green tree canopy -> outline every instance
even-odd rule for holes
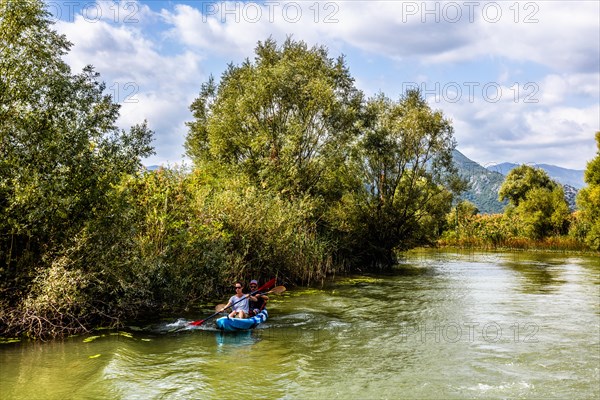
[[[0,277],[3,284],[14,284],[12,277],[30,277],[27,269],[42,266],[68,247],[68,243],[91,221],[110,215],[111,203],[107,195],[123,174],[137,171],[141,165],[141,157],[151,154],[151,133],[145,123],[135,126],[128,132],[119,130],[115,124],[119,114],[119,105],[103,92],[105,87],[91,67],[87,67],[79,74],[73,74],[62,58],[69,50],[71,45],[64,36],[51,29],[51,21],[42,1],[36,0],[20,1],[0,0],[0,261]]]
[[[546,172],[540,168],[532,167],[524,164],[511,170],[506,177],[499,191],[499,201],[508,200],[513,206],[518,206],[521,201],[524,200],[528,192],[534,188],[544,188],[552,190],[557,186],[556,182],[550,179]]]
[[[255,59],[246,61],[240,65],[230,65],[217,84],[212,77],[202,85],[200,95],[191,106],[195,120],[188,124],[190,129],[186,141],[187,153],[197,165],[224,167],[229,171],[233,169],[246,175],[255,186],[293,193],[325,193],[328,189],[324,185],[330,175],[343,164],[347,153],[348,143],[356,133],[355,124],[363,96],[355,87],[343,58],[331,59],[324,47],[307,48],[306,43],[288,38],[280,47],[272,38],[259,43],[255,50]]]
[[[349,246],[361,250],[363,260],[393,262],[393,249],[412,246],[433,239],[445,220],[445,214],[450,210],[453,191],[457,193],[464,189],[465,183],[460,180],[452,161],[452,151],[455,145],[451,123],[440,111],[432,110],[418,91],[406,91],[402,98],[396,102],[380,94],[367,102],[363,119],[361,136],[354,147],[351,169],[360,181],[360,186],[342,207],[354,211],[346,214],[353,222],[346,225],[354,227]],[[345,221],[344,213],[340,211],[333,219]]]
[[[578,206],[582,212],[584,221],[589,227],[586,236],[586,243],[593,249],[600,250],[600,130],[595,135],[597,146],[596,156],[592,160],[588,162],[584,175],[584,179],[587,185],[578,193],[577,202]]]
[[[367,104],[363,133],[358,143],[355,160],[360,166],[360,171],[363,183],[369,187],[371,198],[382,204],[393,203],[416,206],[407,199],[416,199],[422,194],[426,196],[418,203],[425,205],[432,193],[424,194],[419,187],[419,181],[426,180],[431,183],[460,191],[463,187],[457,179],[456,170],[452,162],[452,150],[456,147],[451,122],[440,111],[432,110],[418,90],[408,90],[398,102],[394,102],[382,94],[370,99]],[[411,213],[407,208],[403,213],[405,217]]]
[[[535,168],[527,165],[522,165],[513,169],[506,177],[499,191],[499,197],[501,201],[507,199],[510,203],[506,210],[508,214],[515,213],[523,223],[521,230],[526,236],[535,239],[541,239],[549,235],[559,235],[564,233],[568,230],[569,207],[564,195],[563,188],[549,177],[546,172],[539,168]]]

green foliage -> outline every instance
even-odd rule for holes
[[[564,194],[562,187],[558,186],[553,190],[538,187],[531,189],[520,203],[513,211],[522,217],[522,229],[524,236],[535,239],[539,239],[553,234],[558,235],[566,233],[568,226],[568,219],[570,214],[568,206],[564,198]]]
[[[112,103],[110,96],[103,94],[104,86],[89,66],[80,75],[71,75],[68,67],[59,57],[70,49],[68,42],[49,28],[50,24],[40,2],[3,2],[2,8],[6,10],[0,29],[2,40],[0,66],[0,81],[3,89],[0,116],[0,202],[3,225],[0,229],[11,238],[14,254],[4,256],[12,257],[28,248],[61,246],[63,242],[77,233],[85,222],[98,216],[110,208],[104,195],[119,180],[122,173],[131,173],[140,167],[140,157],[147,155],[152,151],[149,145],[151,134],[145,124],[134,127],[130,133],[119,132],[114,124],[118,116],[119,105]]]
[[[510,201],[503,215],[480,216],[473,214],[473,208],[459,204],[447,217],[449,229],[444,232],[440,243],[464,246],[489,247],[495,248],[500,247],[525,249],[530,248],[556,250],[583,250],[586,238],[595,220],[588,219],[588,214],[582,211],[571,214],[562,187],[550,179],[543,170],[523,165],[512,170],[505,179],[500,191],[500,198]],[[582,205],[586,203],[588,192],[584,190],[579,199]]]
[[[212,77],[202,86],[200,94],[191,106],[195,120],[189,124],[190,131],[186,140],[186,149],[196,165],[210,166],[214,169],[225,168],[245,174],[253,185],[299,196],[309,193],[327,195],[332,189],[326,176],[341,167],[346,155],[349,140],[355,135],[354,122],[360,107],[361,95],[353,86],[353,82],[342,58],[329,59],[325,47],[308,48],[304,42],[297,42],[288,38],[280,48],[273,39],[258,44],[254,61],[247,60],[240,66],[230,65],[217,85]]]
[[[500,248],[513,249],[555,250],[566,251],[581,251],[586,249],[583,242],[574,237],[564,235],[558,236],[554,235],[542,237],[538,239],[525,236],[525,228],[530,225],[524,223],[520,215],[513,213],[503,214],[475,215],[470,218],[457,230],[448,230],[444,232],[438,243],[442,245],[496,249]],[[447,218],[451,219],[453,217],[450,213]]]
[[[318,233],[315,212],[323,206],[308,196],[291,201],[279,195],[242,184],[242,181],[231,181],[227,189],[216,193],[206,200],[206,209],[218,223],[221,234],[229,239],[229,251],[233,258],[228,268],[228,282],[260,276],[265,279],[271,276],[278,276],[286,280],[307,283],[324,279],[327,272],[331,271],[331,247]]]
[[[585,231],[581,233],[589,247],[595,250],[600,250],[600,131],[595,134],[598,151],[595,158],[588,162],[585,172],[584,179],[587,185],[578,193],[577,204],[581,212],[581,222],[578,226]]]
[[[334,210],[329,222],[337,230],[347,236],[348,242],[343,246],[356,252],[360,263],[393,262],[393,249],[398,248],[407,248],[419,243],[431,241],[441,229],[445,214],[449,211],[452,196],[449,190],[461,191],[465,184],[459,180],[452,163],[452,151],[455,145],[450,121],[444,118],[441,112],[432,110],[418,91],[409,91],[396,103],[381,94],[367,102],[363,123],[362,134],[353,150],[352,167],[360,181],[360,187],[352,194],[345,197],[343,203]]]
[[[255,59],[227,69],[219,83],[210,77],[191,107],[194,117],[185,145],[196,169],[176,168],[141,171],[140,159],[151,154],[151,132],[144,123],[122,132],[115,127],[119,110],[90,66],[75,75],[61,59],[71,47],[66,38],[53,31],[41,1],[16,2],[0,0],[3,11],[0,23],[0,332],[44,337],[82,332],[99,323],[118,324],[139,314],[187,308],[196,301],[225,292],[234,280],[278,278],[282,281],[310,283],[339,270],[394,263],[393,250],[434,241],[442,227],[453,195],[464,187],[450,164],[454,142],[451,124],[440,112],[431,110],[418,92],[409,92],[396,103],[382,95],[365,103],[342,59],[329,59],[326,49],[287,39],[281,47],[271,39],[257,45]]]
[[[457,217],[458,221],[464,221],[469,219],[479,213],[479,211],[476,206],[472,203],[468,201],[461,201],[455,208],[456,214],[457,212]]]
[[[529,191],[535,188],[544,188],[552,190],[558,186],[554,181],[552,181],[545,171],[540,168],[532,167],[524,164],[511,170],[505,179],[499,191],[499,201],[508,200],[513,206],[518,206],[521,201],[525,199]]]
[[[293,203],[275,194],[252,187],[246,178],[236,175],[215,183],[210,176],[198,169],[190,173],[184,169],[160,169],[128,181],[122,187],[125,197],[134,201],[136,234],[133,238],[134,245],[139,252],[142,269],[135,271],[138,280],[145,280],[142,286],[148,290],[147,301],[151,304],[159,304],[168,309],[182,308],[196,300],[228,290],[232,282],[252,277],[266,279],[276,275],[286,280],[308,283],[324,277],[330,264],[326,244],[317,236],[313,213],[318,206],[308,198]]]
[[[505,212],[509,216],[515,216],[519,222],[515,226],[522,236],[538,240],[551,235],[561,235],[567,233],[570,215],[568,203],[566,202],[563,187],[550,179],[546,172],[541,169],[525,165],[521,165],[510,172],[507,176],[500,190],[499,195],[501,200],[507,199],[510,203]]]
[[[463,200],[456,205],[446,216],[446,227],[453,227],[457,239],[460,235],[469,237],[475,234],[472,228],[473,224],[472,223],[479,211],[475,205],[467,200]]]
[[[77,269],[70,268],[65,263],[69,259],[63,257],[56,259],[50,268],[42,268],[36,277],[26,299],[24,300],[20,317],[28,335],[34,337],[42,337],[60,334],[78,333],[86,329],[90,319],[97,317],[89,306],[93,301],[89,297],[87,290],[91,283],[88,279],[88,275]]]
[[[183,168],[161,169],[130,179],[121,186],[124,196],[131,204],[135,229],[132,245],[139,254],[140,266],[132,271],[136,280],[144,280],[142,287],[148,291],[148,296],[143,298],[151,309],[163,307],[167,309],[183,308],[195,301],[206,297],[225,285],[221,271],[230,261],[227,249],[229,241],[218,228],[218,222],[211,218],[205,207],[204,188],[198,184],[197,177]]]
[[[212,78],[202,86],[200,94],[191,107],[195,120],[191,122],[186,147],[196,166],[211,173],[218,182],[238,173],[254,189],[253,196],[279,208],[272,200],[281,196],[292,202],[284,207],[289,212],[302,212],[309,203],[312,210],[305,222],[297,220],[298,228],[310,226],[309,243],[329,243],[333,251],[317,251],[318,255],[331,253],[340,265],[391,265],[394,261],[393,249],[433,240],[440,229],[451,202],[451,191],[458,192],[464,188],[453,167],[451,152],[455,145],[451,124],[440,112],[431,110],[419,92],[409,91],[397,104],[381,95],[364,103],[362,94],[354,88],[352,79],[342,58],[330,59],[325,48],[319,47],[308,48],[305,43],[288,40],[280,47],[271,39],[257,45],[255,59],[238,66],[230,65],[218,83]],[[254,205],[255,214],[262,208]]]
[[[118,130],[115,125],[119,108],[104,91],[104,85],[90,66],[74,76],[62,58],[69,50],[70,44],[65,37],[53,31],[43,1],[1,1],[0,39],[0,304],[3,310],[0,314],[0,328],[35,310],[33,317],[51,326],[55,317],[34,314],[55,309],[54,300],[47,300],[48,288],[68,286],[67,280],[52,286],[59,276],[56,264],[69,276],[76,277],[83,273],[82,286],[73,285],[84,299],[94,299],[92,285],[100,267],[89,256],[93,254],[112,253],[110,232],[120,221],[119,209],[111,202],[113,188],[124,175],[136,172],[141,166],[140,158],[151,154],[151,133],[145,123],[134,127],[128,132]],[[65,317],[64,326],[77,326],[77,313],[74,308],[72,313],[62,312]],[[77,298],[74,293],[62,297]]]

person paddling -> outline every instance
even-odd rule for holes
[[[257,293],[256,295],[249,297],[249,316],[251,317],[256,315],[262,311],[266,307],[266,303],[269,298],[265,295]],[[258,285],[258,280],[250,280],[250,292],[256,292]]]
[[[220,310],[223,311],[227,309],[227,308],[231,306],[232,310],[228,317],[233,318],[235,317],[240,318],[248,318],[249,308],[249,295],[243,294],[243,286],[240,282],[236,282],[234,286],[236,294],[230,298],[227,304]]]

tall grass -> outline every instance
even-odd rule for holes
[[[523,222],[518,217],[499,214],[492,215],[473,215],[461,220],[459,224],[454,223],[450,215],[450,229],[446,230],[438,241],[439,246],[450,246],[464,248],[535,250],[558,251],[589,251],[588,246],[574,234],[558,236],[553,236],[537,239],[525,236],[526,230]]]

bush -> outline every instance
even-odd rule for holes
[[[287,281],[308,283],[323,279],[331,266],[330,245],[318,236],[315,214],[319,205],[313,200],[307,197],[292,202],[275,194],[263,191],[232,181],[228,189],[212,194],[204,199],[205,211],[211,220],[217,222],[212,226],[218,229],[220,236],[227,238],[230,255],[230,263],[223,272],[225,280],[229,282],[255,277],[265,279],[276,275]]]
[[[102,312],[92,306],[93,302],[89,292],[91,283],[87,275],[78,269],[70,269],[70,260],[64,256],[54,262],[50,268],[41,268],[38,275],[34,280],[28,295],[18,307],[3,310],[0,318],[5,326],[5,333],[16,336],[24,334],[31,337],[40,338],[82,333],[87,332],[90,325]]]

